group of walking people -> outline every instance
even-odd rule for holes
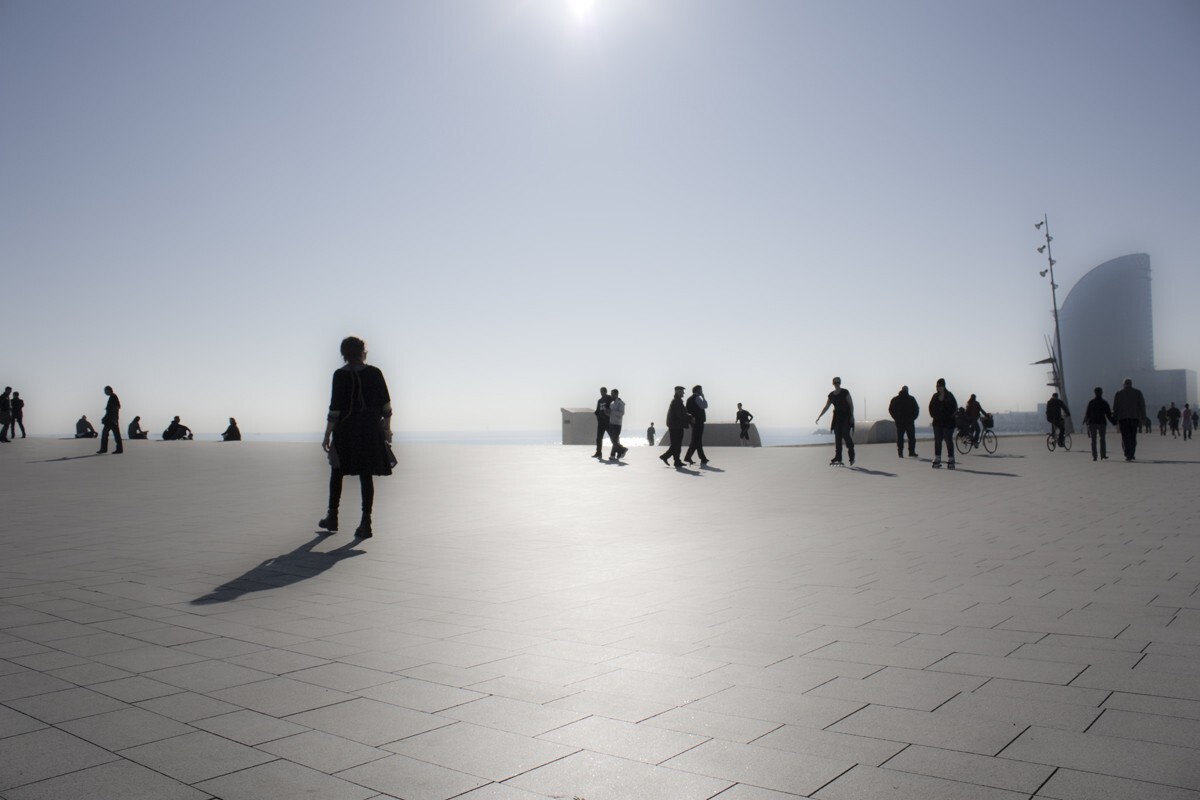
[[[11,387],[6,386],[0,397],[0,443],[8,443],[15,438],[16,429],[20,426],[21,438],[26,438],[26,434],[23,419],[24,400],[20,398],[19,392],[14,392]]]
[[[695,457],[699,458],[702,467],[710,462],[704,450],[704,435],[708,404],[701,385],[695,385],[685,400],[685,386],[676,386],[667,411],[666,420],[668,449],[659,457],[664,463],[677,468],[695,464]],[[597,420],[595,449],[592,458],[603,459],[603,440],[606,433],[611,443],[609,461],[620,460],[629,451],[620,441],[626,402],[620,397],[619,390],[600,387],[600,393],[594,412]],[[749,428],[754,415],[738,403],[735,417],[739,426],[739,443],[750,441]],[[655,444],[656,429],[652,421],[646,432],[647,442],[651,447]],[[683,438],[690,428],[691,434],[687,453],[683,454]]]
[[[1165,437],[1169,430],[1172,438],[1179,438],[1181,434],[1185,441],[1191,439],[1193,430],[1197,422],[1196,415],[1187,402],[1181,411],[1173,401],[1169,407],[1165,406],[1161,407],[1156,416],[1160,426],[1160,435]]]

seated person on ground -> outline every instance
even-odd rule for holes
[[[95,438],[99,435],[90,422],[84,414],[76,423],[76,429],[75,438]]]
[[[140,423],[140,416],[135,416],[127,428],[128,439],[147,439],[148,433],[141,428]]]
[[[223,441],[241,441],[241,434],[235,419],[231,417],[229,420],[229,425],[225,431],[222,434]]]
[[[180,422],[180,416],[175,416],[162,435],[163,439],[168,441],[175,440],[189,440],[193,439],[193,434],[191,430]]]

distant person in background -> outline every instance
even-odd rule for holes
[[[688,464],[693,464],[692,456],[698,453],[702,467],[708,463],[703,447],[703,433],[706,420],[706,410],[708,406],[701,385],[695,385],[684,407],[692,420],[692,430],[690,442],[684,462]]]
[[[1191,439],[1194,425],[1194,421],[1195,415],[1187,402],[1182,412],[1183,434],[1184,441]]]
[[[834,377],[832,381],[833,389],[827,396],[827,402],[814,422],[819,423],[822,416],[832,407],[833,411],[831,428],[835,437],[835,455],[829,465],[842,465],[843,442],[847,448],[850,466],[855,464],[855,452],[853,439],[854,419],[854,410],[852,398],[849,392],[842,387],[840,377]]]
[[[889,402],[889,414],[895,422],[897,433],[897,448],[899,457],[904,458],[904,440],[907,435],[908,441],[908,456],[919,457],[915,450],[915,422],[919,414],[919,406],[915,398],[909,392],[907,385],[903,385],[900,389],[898,394]]]
[[[656,431],[653,421],[649,426],[646,432],[647,439],[650,446],[654,446],[655,442]]]
[[[1099,460],[1107,460],[1106,449],[1106,423],[1110,422],[1115,425],[1117,421],[1107,401],[1103,399],[1103,392],[1102,387],[1094,387],[1094,398],[1087,404],[1083,421],[1087,427],[1094,461],[1097,461],[1097,438],[1099,442]]]
[[[167,441],[184,440],[190,440],[194,438],[193,432],[186,426],[181,423],[180,416],[176,415],[164,431],[162,435],[163,440]]]
[[[947,388],[944,378],[938,378],[936,385],[936,391],[929,402],[928,410],[931,417],[934,439],[935,455],[932,467],[936,469],[942,467],[941,455],[944,444],[947,451],[948,461],[947,466],[950,470],[955,468],[955,453],[953,440],[956,428],[955,423],[955,415],[958,409],[956,398]]]
[[[986,413],[977,399],[975,394],[971,394],[965,407],[966,417],[971,427],[972,433],[972,442],[974,446],[978,446],[979,440],[982,430],[980,422],[981,417]]]
[[[362,517],[354,536],[363,539],[373,537],[372,516],[374,492],[373,475],[386,476],[391,474],[394,461],[388,444],[392,441],[391,419],[392,411],[389,391],[383,374],[378,368],[365,364],[367,349],[364,340],[354,336],[343,339],[339,348],[345,364],[333,373],[330,404],[322,447],[329,456],[331,469],[328,510],[318,526],[332,532],[339,530],[338,515],[344,474],[359,476],[362,505]]]
[[[682,468],[684,465],[680,457],[682,448],[683,432],[692,423],[683,400],[685,390],[684,386],[675,386],[674,395],[670,403],[666,418],[666,423],[668,430],[669,446],[667,451],[658,457],[665,463],[673,457],[673,466],[677,469]]]
[[[1058,447],[1065,447],[1065,432],[1066,418],[1070,416],[1069,410],[1065,404],[1059,397],[1058,393],[1054,391],[1046,406],[1046,418],[1051,424],[1057,438]]]
[[[1167,422],[1168,420],[1166,406],[1162,406],[1156,415],[1160,428],[1160,435],[1165,437],[1167,433]]]
[[[1153,428],[1152,422],[1149,417],[1144,417],[1139,424],[1137,432],[1151,433]]]
[[[1134,389],[1131,378],[1125,378],[1122,388],[1115,393],[1112,410],[1121,433],[1123,450],[1126,462],[1135,460],[1138,428],[1141,421],[1147,418],[1144,397],[1140,390]]]
[[[111,386],[104,386],[104,393],[107,397],[106,409],[102,420],[102,427],[101,444],[97,454],[107,453],[108,438],[111,431],[114,439],[114,447],[113,454],[123,454],[123,444],[119,429],[119,421],[120,401]]]
[[[223,441],[240,441],[242,437],[236,421],[235,419],[231,417],[227,429],[221,434]]]
[[[26,438],[26,432],[23,423],[23,409],[25,404],[24,400],[20,398],[19,392],[13,392],[11,402],[11,409],[10,414],[11,420],[9,426],[9,438],[15,439],[15,432],[18,425],[21,430],[21,438]]]
[[[1174,402],[1170,402],[1170,406],[1167,410],[1167,416],[1169,427],[1171,432],[1172,438],[1178,438],[1179,434],[1179,427],[1181,415],[1181,411],[1176,406]]]
[[[610,394],[608,431],[611,443],[610,460],[624,457],[628,449],[620,444],[620,438],[625,410],[625,403],[619,396],[619,390],[614,388]]]
[[[735,417],[739,425],[739,445],[743,440],[749,442],[750,438],[749,433],[749,426],[754,417],[752,413],[744,409],[741,403],[737,403],[737,411]]]
[[[11,409],[11,387],[6,387],[0,397],[0,442],[6,443],[9,442],[9,430],[12,424]]]
[[[85,415],[82,415],[76,424],[76,429],[75,438],[97,438],[99,435]]]
[[[130,439],[148,439],[148,432],[141,429],[140,422],[140,416],[135,416],[127,428],[127,437]]]
[[[611,403],[611,398],[606,387],[600,387],[600,396],[596,404],[596,408],[594,413],[597,419],[596,442],[596,449],[593,457],[598,459],[602,458],[603,439],[608,427],[609,407]]]

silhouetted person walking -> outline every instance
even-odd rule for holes
[[[673,457],[673,466],[677,468],[683,467],[683,463],[680,458],[684,431],[691,423],[691,419],[686,409],[683,399],[685,388],[677,385],[674,389],[674,396],[670,403],[666,418],[666,424],[668,429],[669,445],[668,450],[658,457],[665,463]]]
[[[99,434],[95,430],[91,422],[87,419],[86,415],[82,415],[76,424],[76,429],[75,438],[97,438]]]
[[[608,431],[611,443],[610,459],[624,457],[628,449],[620,444],[620,438],[625,410],[625,403],[619,396],[619,390],[614,388],[610,394]]]
[[[6,387],[0,397],[0,442],[5,443],[9,443],[9,431],[12,426],[11,387]]]
[[[646,432],[647,439],[650,446],[654,446],[655,442],[656,431],[653,421],[649,426]]]
[[[19,426],[21,431],[21,438],[27,438],[25,429],[23,423],[23,409],[25,404],[24,400],[20,398],[19,392],[13,392],[11,403],[11,421],[9,427],[9,437],[15,439],[16,428]]]
[[[842,465],[843,442],[847,448],[850,466],[855,464],[854,442],[852,437],[854,425],[854,410],[852,398],[848,390],[842,388],[840,377],[834,377],[832,381],[833,389],[827,396],[827,402],[814,422],[819,423],[822,416],[832,407],[833,411],[831,428],[835,438],[835,455],[829,465]]]
[[[611,402],[611,398],[606,387],[600,387],[600,396],[597,401],[596,408],[594,413],[597,419],[596,444],[596,449],[593,457],[598,459],[602,458],[603,439],[608,427],[609,409]]]
[[[227,429],[221,434],[223,441],[240,441],[242,437],[236,421],[235,419],[231,417]]]
[[[1094,387],[1094,397],[1088,404],[1085,410],[1084,423],[1087,427],[1094,461],[1097,461],[1097,440],[1099,440],[1099,459],[1106,460],[1106,423],[1110,422],[1115,425],[1117,421],[1107,401],[1103,399],[1103,392],[1102,387]]]
[[[897,396],[893,397],[889,404],[889,414],[895,422],[897,433],[897,448],[899,457],[904,457],[904,442],[906,435],[908,440],[908,456],[919,457],[915,450],[915,422],[919,414],[919,405],[915,398],[910,394],[907,385],[901,387]]]
[[[1138,429],[1142,420],[1146,418],[1146,407],[1144,397],[1140,390],[1134,388],[1130,378],[1125,378],[1122,387],[1114,396],[1112,411],[1121,433],[1123,450],[1126,462],[1135,460]]]
[[[359,476],[362,499],[362,518],[354,535],[359,538],[372,537],[372,515],[374,492],[373,475],[386,476],[391,474],[393,463],[388,445],[392,439],[391,421],[392,409],[388,388],[381,370],[365,363],[367,352],[365,342],[357,337],[347,337],[341,342],[340,351],[346,364],[333,373],[330,405],[322,447],[328,453],[331,467],[328,510],[318,526],[332,532],[339,530],[338,515],[344,474]]]
[[[735,418],[739,425],[739,445],[743,440],[749,442],[750,438],[749,433],[749,426],[754,417],[752,413],[742,407],[742,403],[738,403]]]
[[[1166,406],[1162,406],[1156,415],[1160,428],[1160,435],[1165,437],[1167,433],[1167,425],[1168,419]]]
[[[108,397],[105,413],[101,421],[102,425],[101,444],[97,454],[107,453],[107,449],[109,433],[112,433],[114,440],[114,447],[113,454],[123,454],[123,444],[119,429],[119,421],[120,401],[111,386],[104,386],[104,393]]]
[[[956,428],[955,417],[958,408],[956,398],[946,387],[945,379],[939,378],[936,384],[936,391],[929,403],[928,410],[931,417],[934,439],[935,455],[932,467],[936,469],[942,467],[941,454],[944,443],[947,453],[947,468],[955,469],[955,453],[953,440]]]
[[[148,433],[141,428],[140,423],[140,416],[135,416],[127,428],[127,437],[130,439],[141,439],[143,440],[148,438]]]
[[[702,465],[706,465],[708,461],[703,449],[703,433],[706,420],[706,410],[708,406],[700,385],[695,385],[684,407],[692,420],[692,430],[690,442],[684,462],[688,464],[693,464],[692,455],[698,454]]]
[[[1181,416],[1181,412],[1176,406],[1174,402],[1170,402],[1170,406],[1167,410],[1167,418],[1172,438],[1178,438],[1179,432],[1179,425]]]
[[[1185,441],[1191,439],[1195,420],[1195,415],[1189,404],[1185,403],[1182,415],[1182,420],[1183,438]]]

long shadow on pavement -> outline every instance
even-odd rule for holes
[[[326,535],[318,534],[315,538],[292,551],[266,560],[240,576],[229,581],[203,596],[190,602],[194,605],[205,605],[232,601],[247,593],[272,589],[290,585],[319,575],[341,561],[362,554],[366,551],[352,549],[359,540],[353,540],[342,546],[328,552],[312,552],[312,548],[318,543],[326,539]]]
[[[89,453],[84,455],[72,456],[66,456],[57,458],[26,462],[29,463],[54,463],[89,458],[98,457],[102,455],[109,455],[109,453]]]
[[[887,477],[897,477],[898,474],[880,470],[873,470],[857,466],[850,467],[850,471],[867,475]]]
[[[952,470],[947,470],[952,472],[965,473],[984,476],[1003,477],[1008,477],[1012,478],[1021,477],[1020,475],[1012,473],[975,470],[959,466]]]

